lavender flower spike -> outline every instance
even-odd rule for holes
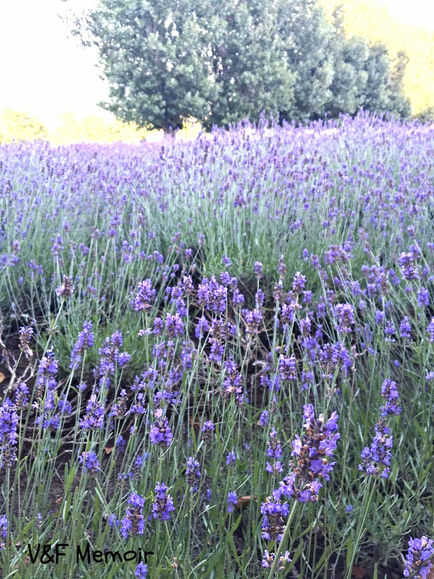
[[[433,564],[431,561],[434,555],[433,540],[428,538],[427,536],[423,536],[420,538],[410,539],[408,544],[409,548],[405,562],[405,566],[403,574],[406,577],[414,576],[420,578],[426,578],[430,575],[430,570]],[[417,573],[417,576],[412,574]]]

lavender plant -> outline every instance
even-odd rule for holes
[[[29,578],[86,576],[239,576],[350,577],[355,564],[380,577],[390,573],[427,575],[432,557],[430,507],[432,499],[433,311],[432,128],[415,123],[400,123],[363,114],[303,128],[266,123],[203,135],[190,144],[169,141],[136,145],[77,145],[57,148],[45,143],[0,145],[0,372],[0,563],[5,574]],[[56,545],[69,544],[56,562]],[[53,559],[40,560],[44,544]],[[410,541],[406,560],[402,554],[403,540]]]

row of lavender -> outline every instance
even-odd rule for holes
[[[3,147],[0,152],[2,188],[2,336],[7,380],[0,410],[3,567],[30,577],[44,576],[48,565],[55,577],[84,576],[98,560],[77,560],[75,546],[85,539],[105,563],[105,576],[184,576],[209,576],[223,571],[241,576],[292,572],[304,577],[350,575],[354,562],[370,567],[374,573],[428,574],[433,550],[430,525],[433,355],[431,175],[432,131],[418,125],[402,125],[362,116],[341,126],[241,128],[186,144],[106,148],[87,146],[52,149],[46,144]],[[29,560],[40,543],[74,544],[61,558]],[[10,345],[19,333],[16,352]]]

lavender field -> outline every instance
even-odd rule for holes
[[[365,578],[429,577],[433,549],[434,218],[433,187],[434,129],[414,122],[400,123],[360,114],[357,118],[315,123],[307,128],[241,125],[229,131],[216,131],[187,144],[168,138],[161,143],[53,146],[45,142],[0,145],[0,576],[22,578],[218,577]]]

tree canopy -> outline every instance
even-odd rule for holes
[[[247,118],[254,122],[263,114],[281,119],[303,121],[342,113],[355,114],[360,107],[377,112],[389,111],[402,116],[409,113],[408,101],[402,96],[402,79],[405,68],[405,55],[400,55],[396,63],[392,63],[386,48],[379,44],[371,46],[362,38],[346,38],[339,9],[332,22],[327,20],[317,0],[100,0],[74,28],[84,44],[97,46],[102,72],[109,84],[109,100],[102,105],[123,121],[133,122],[142,127],[162,128],[167,131],[181,128],[186,118],[195,117],[208,129],[213,125],[226,125]]]

